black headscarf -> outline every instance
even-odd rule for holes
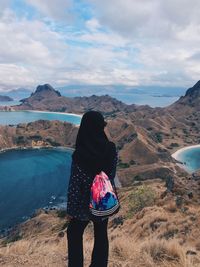
[[[82,169],[91,174],[94,175],[102,170],[108,173],[110,171],[113,158],[115,150],[115,146],[114,143],[110,142],[107,137],[104,131],[104,128],[106,125],[104,118],[100,112],[94,111],[88,111],[83,115],[80,126],[77,136],[75,150],[72,156],[74,162],[78,163]]]

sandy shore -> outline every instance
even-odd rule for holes
[[[184,147],[178,150],[171,155],[172,157],[179,161],[180,161],[180,156],[182,152],[190,149],[196,148],[200,148],[200,144],[196,145],[195,145]]]
[[[50,149],[54,150],[52,149],[61,150],[70,150],[74,151],[74,148],[65,146],[56,146],[58,147],[50,146],[34,146],[20,147],[14,146],[12,147],[4,148],[0,149],[0,153],[2,153],[12,150],[10,151],[15,150],[29,150],[33,149],[32,150],[36,149],[40,150],[38,149]]]
[[[18,110],[21,111],[25,111],[39,113],[50,113],[59,114],[66,115],[70,115],[78,117],[82,118],[81,117],[84,115],[82,114],[68,113],[64,112],[59,112],[47,111],[33,110]]]

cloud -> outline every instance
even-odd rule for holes
[[[12,64],[0,64],[0,87],[1,91],[3,90],[7,91],[6,90],[12,89],[24,84],[31,86],[34,82],[34,79],[32,78],[32,74],[25,68],[21,66],[19,66]]]
[[[37,9],[38,12],[52,19],[59,20],[67,20],[72,18],[72,14],[71,11],[73,4],[72,0],[41,0],[26,0],[27,3]]]
[[[132,59],[129,60],[129,64],[140,66],[144,74],[148,78],[143,77],[139,79],[139,83],[145,83],[145,81],[156,84],[169,84],[170,79],[172,84],[174,83],[186,85],[198,79],[197,71],[200,67],[199,61],[194,59],[198,56],[199,51],[200,33],[200,18],[199,14],[200,4],[199,0],[171,0],[167,1],[153,0],[145,0],[141,1],[133,0],[114,0],[106,1],[88,0],[93,7],[93,14],[102,26],[106,28],[111,32],[123,38],[126,48],[130,51],[136,50],[137,52]],[[148,79],[149,76],[153,78]]]
[[[101,1],[95,0],[88,1],[94,6],[95,14],[98,18],[101,24],[106,26],[124,36],[135,39],[136,38],[142,38],[147,39],[152,38],[165,39],[175,37],[177,33],[190,25],[196,26],[200,21],[199,13],[200,3],[198,0],[170,0],[166,1],[154,0],[145,0],[141,1],[133,0],[112,0],[108,1],[104,0]]]
[[[176,0],[172,1],[146,0],[141,1],[131,0],[124,1],[120,0],[99,1],[95,0],[85,0],[80,4],[87,3],[92,12],[79,9],[80,14],[77,15],[77,6],[80,1],[66,0],[53,1],[25,0],[26,4],[20,16],[7,0],[0,2],[1,13],[0,18],[0,34],[1,38],[0,47],[0,88],[11,89],[18,87],[34,87],[38,84],[47,82],[55,86],[63,86],[69,84],[85,84],[108,85],[112,84],[137,85],[187,86],[199,79],[200,63],[199,64],[200,18],[198,14],[200,2],[196,0],[187,1]],[[30,12],[34,8],[34,15]]]

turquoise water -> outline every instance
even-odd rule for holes
[[[23,111],[12,111],[10,112],[0,111],[0,125],[8,125],[10,124],[15,125],[21,123],[26,123],[42,119],[45,120],[59,120],[69,122],[77,125],[80,124],[81,117],[79,116],[69,114],[65,114],[50,112],[43,112]]]
[[[16,150],[12,150],[0,153],[0,230],[8,227],[23,221],[37,209],[43,207],[47,207],[57,205],[60,203],[66,203],[66,198],[68,182],[70,174],[71,156],[71,150],[61,148],[56,149],[38,149]]]
[[[198,147],[194,148],[188,149],[184,151],[180,154],[179,153],[178,160],[179,160],[184,163],[184,167],[187,171],[191,172],[198,171],[196,170],[200,169],[200,148]]]
[[[112,94],[110,95],[120,100],[125,103],[129,104],[144,105],[148,105],[152,107],[165,107],[172,104],[173,103],[179,99],[179,96],[156,96],[145,94]]]

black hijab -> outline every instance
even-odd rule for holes
[[[95,111],[88,111],[83,115],[80,126],[77,136],[75,150],[72,156],[74,162],[78,164],[82,169],[91,174],[94,175],[98,173],[102,170],[106,172],[108,175],[111,170],[113,159],[115,151],[115,147],[114,143],[110,142],[107,137],[104,131],[104,128],[107,124],[104,119],[103,115],[99,112]]]

